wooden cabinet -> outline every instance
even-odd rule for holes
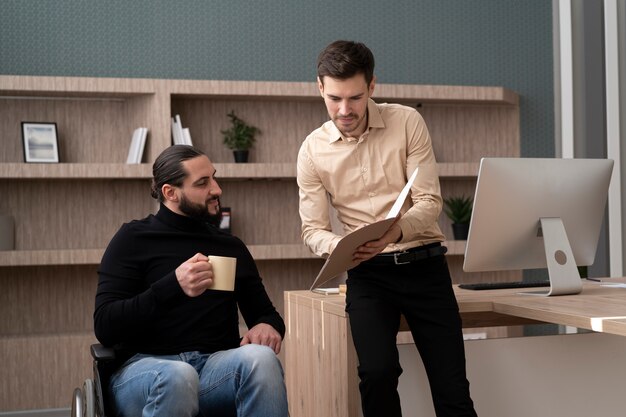
[[[283,291],[308,288],[324,262],[310,253],[301,243],[295,161],[299,146],[308,133],[328,119],[315,83],[287,82],[220,81],[0,76],[0,190],[4,198],[0,200],[0,214],[10,214],[15,220],[15,250],[0,252],[0,356],[5,364],[0,369],[0,411],[28,409],[69,407],[72,389],[92,373],[88,345],[94,341],[92,318],[98,264],[107,243],[122,223],[154,212],[158,206],[149,193],[152,161],[171,143],[170,117],[179,113],[184,126],[189,128],[194,145],[206,152],[215,164],[223,191],[222,204],[232,208],[232,232],[244,240],[257,260],[266,287],[278,309],[283,313]],[[443,195],[472,194],[481,156],[519,156],[519,110],[517,94],[501,87],[432,86],[379,84],[374,97],[377,101],[397,102],[417,107],[427,121],[438,160]],[[61,163],[57,164],[23,164],[20,121],[57,122]],[[232,111],[261,130],[248,164],[234,164],[232,153],[223,145],[220,131],[228,126],[227,112]],[[514,278],[516,273],[464,274],[461,268],[465,242],[448,241],[451,269],[456,282]],[[150,129],[142,165],[124,164],[133,129],[142,126]],[[452,235],[449,221],[442,215],[441,226],[447,237]]]

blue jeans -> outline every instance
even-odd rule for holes
[[[147,417],[165,416],[169,417],[220,416],[232,416],[283,417],[288,415],[286,392],[282,367],[273,350],[265,346],[250,344],[234,349],[208,354],[196,352],[187,352],[176,355],[157,356],[144,354],[136,354],[111,376],[110,389],[117,415],[132,417],[140,416]]]

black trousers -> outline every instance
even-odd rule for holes
[[[466,377],[464,347],[459,313],[445,256],[441,255],[402,265],[388,264],[382,265],[371,262],[364,262],[348,272],[346,306],[359,364],[360,390],[364,417],[398,417],[402,415],[397,389],[399,376],[402,372],[396,342],[401,315],[405,316],[426,371],[437,417],[476,417],[469,391],[469,383]]]

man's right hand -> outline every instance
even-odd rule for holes
[[[196,297],[202,294],[213,282],[213,274],[212,267],[206,256],[200,253],[197,253],[178,267],[175,271],[177,279],[184,293],[190,297]]]
[[[402,229],[397,225],[398,219],[396,220],[385,234],[377,240],[367,242],[363,245],[358,247],[353,255],[353,261],[357,261],[359,263],[370,259],[382,252],[390,243],[397,243],[402,237]]]

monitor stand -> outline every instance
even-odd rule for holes
[[[566,232],[561,218],[540,218],[540,231],[543,235],[545,251],[550,283],[550,291],[542,291],[524,292],[519,294],[545,296],[568,295],[579,294],[582,290],[582,283]]]

